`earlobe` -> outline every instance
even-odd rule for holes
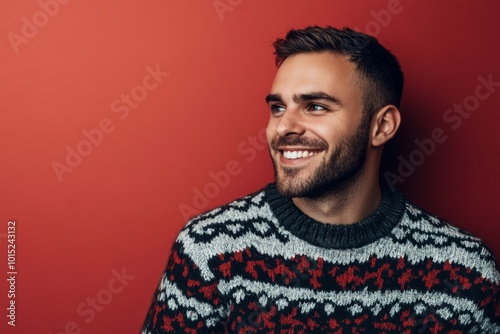
[[[371,144],[375,147],[379,147],[384,145],[387,142],[394,137],[399,127],[401,120],[401,116],[399,110],[396,106],[392,105],[387,105],[379,110],[373,115],[372,122]]]

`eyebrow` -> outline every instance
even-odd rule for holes
[[[298,103],[306,101],[319,100],[326,100],[336,104],[341,105],[341,102],[336,98],[324,92],[310,92],[306,93],[300,94],[295,94],[291,97],[295,103]],[[268,94],[265,99],[266,103],[275,102],[283,103],[283,99],[281,94]]]
[[[265,98],[266,103],[274,102],[278,102],[282,103],[283,101],[283,100],[280,94],[268,94]]]

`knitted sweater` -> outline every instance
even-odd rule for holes
[[[265,189],[199,216],[187,223],[176,240],[164,274],[146,319],[142,333],[423,333],[500,333],[500,277],[494,258],[479,239],[422,211],[396,192],[384,192],[380,206],[374,214],[359,223],[344,225],[331,225],[314,221],[296,208],[291,200],[280,195],[271,183]]]

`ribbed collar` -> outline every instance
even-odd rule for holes
[[[277,190],[274,183],[265,187],[265,196],[273,212],[282,226],[297,237],[317,246],[333,249],[342,249],[357,248],[371,243],[389,234],[394,227],[398,224],[404,212],[406,201],[402,194],[398,192],[383,191],[380,205],[376,211],[370,216],[363,220],[352,224],[338,225],[327,224],[319,222],[302,213],[294,204],[291,198],[283,197]]]

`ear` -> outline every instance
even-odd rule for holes
[[[401,116],[399,110],[396,106],[392,105],[387,105],[379,110],[373,115],[371,127],[371,143],[374,147],[378,147],[382,146],[387,142],[394,137],[399,127],[401,120]]]

